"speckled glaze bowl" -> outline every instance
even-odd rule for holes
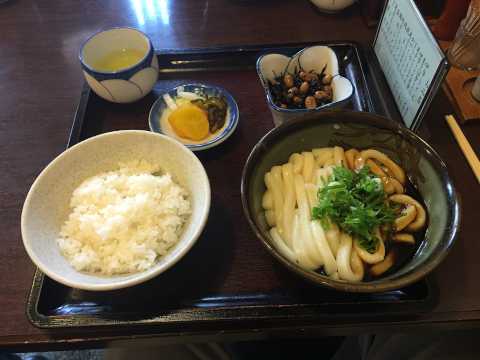
[[[106,100],[117,103],[128,103],[138,100],[148,94],[152,89],[157,80],[159,67],[157,58],[155,54],[153,46],[149,38],[142,32],[136,29],[130,28],[112,28],[92,35],[83,45],[80,50],[79,57],[85,78],[91,89],[99,96]],[[112,51],[126,49],[140,50],[144,54],[143,58],[131,66],[120,70],[111,72],[101,71],[95,68],[96,61]]]
[[[385,118],[368,113],[337,111],[317,113],[305,118],[289,121],[267,133],[254,147],[248,158],[242,175],[241,192],[244,212],[253,231],[271,254],[291,271],[312,282],[337,290],[349,292],[382,292],[404,287],[421,279],[434,269],[447,255],[453,244],[459,226],[460,216],[460,205],[455,190],[444,163],[436,152],[424,141],[405,127]],[[429,217],[425,238],[419,246],[412,259],[396,272],[390,275],[371,282],[357,283],[350,283],[334,280],[313,271],[304,270],[281,255],[272,245],[261,202],[265,190],[264,175],[273,166],[287,162],[290,155],[295,152],[301,152],[314,148],[337,145],[350,148],[375,148],[384,152],[403,167],[410,180],[417,189],[425,202]]]
[[[135,285],[151,279],[171,267],[185,255],[194,244],[202,232],[208,217],[210,206],[210,187],[208,177],[202,164],[194,154],[180,143],[166,136],[147,131],[131,130],[124,130],[99,135],[88,139],[66,150],[51,162],[39,175],[28,192],[23,208],[21,219],[21,231],[25,248],[31,259],[40,270],[52,279],[70,287],[94,291],[119,289]],[[171,174],[174,180],[189,191],[192,208],[192,213],[183,230],[178,242],[148,270],[132,274],[115,276],[98,276],[76,271],[61,254],[56,241],[61,227],[70,212],[69,204],[73,190],[87,178],[106,171],[117,169],[119,162],[125,162],[142,159],[152,164],[157,164],[165,171]]]

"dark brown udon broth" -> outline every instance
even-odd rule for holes
[[[386,253],[387,255],[392,248],[396,248],[396,256],[394,265],[382,275],[377,277],[371,276],[369,269],[372,265],[365,264],[365,274],[362,282],[374,281],[393,274],[411,260],[425,236],[426,230],[428,226],[428,211],[425,225],[422,230],[412,233],[415,239],[415,244],[395,243],[390,239],[388,237],[385,241]],[[407,179],[405,185],[405,194],[410,196],[420,203],[426,211],[427,209],[420,194],[413,184]],[[322,268],[316,272],[318,272],[326,276],[322,266]]]

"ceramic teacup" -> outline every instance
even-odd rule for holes
[[[86,41],[81,48],[79,57],[87,83],[97,95],[109,101],[119,103],[128,103],[138,100],[150,92],[158,78],[158,60],[155,54],[153,46],[149,38],[139,30],[131,28],[112,28],[95,34]],[[100,65],[108,57],[125,55],[120,52],[130,51],[138,56],[138,60],[117,69],[106,69]]]

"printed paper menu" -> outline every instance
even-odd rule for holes
[[[423,111],[429,103],[430,99],[438,86],[434,86],[437,76],[444,78],[440,68],[446,67],[445,56],[438,45],[418,10],[413,0],[389,0],[387,4],[379,27],[374,45],[374,50],[388,83],[400,112],[407,127],[414,127],[416,122],[423,116]]]

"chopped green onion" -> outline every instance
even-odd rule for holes
[[[376,252],[379,240],[374,233],[374,229],[384,225],[391,226],[395,218],[395,209],[388,204],[382,181],[365,166],[357,173],[343,167],[338,166],[333,169],[333,174],[327,183],[318,193],[318,205],[312,209],[312,218],[321,220],[324,227],[328,228],[329,219],[335,223],[344,231],[358,239],[361,246],[370,253]]]

